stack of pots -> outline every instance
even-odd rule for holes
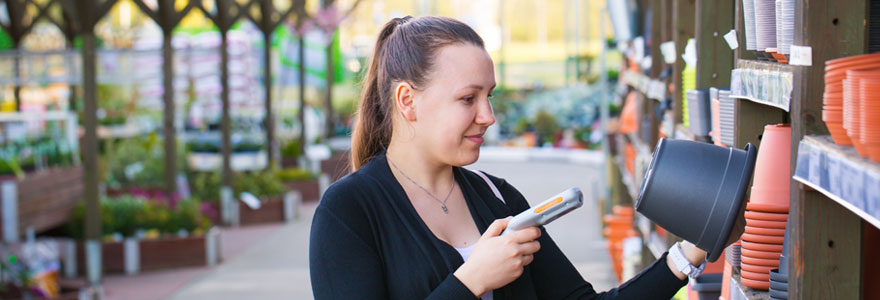
[[[742,284],[755,289],[766,290],[770,287],[770,271],[779,267],[779,260],[782,253],[786,225],[789,209],[789,175],[791,127],[786,124],[765,126],[763,137],[759,148],[750,200],[747,204],[745,213],[746,221],[745,232],[742,236],[741,251],[741,264]]]
[[[634,217],[633,218],[634,210],[632,206],[613,206],[613,214],[604,216],[603,220],[605,224],[605,228],[603,232],[604,236],[608,239],[607,245],[618,281],[622,281],[623,267],[623,242],[626,238],[638,236],[633,227]]]
[[[624,161],[626,170],[630,173],[630,176],[633,176],[635,173],[635,166],[636,150],[632,143],[626,141],[624,148]]]
[[[874,95],[880,85],[880,54],[869,54],[842,58],[827,61],[825,69],[825,91],[823,101],[823,118],[835,143],[841,145],[853,145],[859,154],[864,157],[870,157],[875,161],[880,162],[880,125],[876,122],[880,117],[880,94]]]
[[[773,300],[788,300],[788,256],[789,251],[788,234],[788,230],[786,230],[784,244],[782,254],[779,260],[779,267],[770,271],[769,289],[770,299]]]

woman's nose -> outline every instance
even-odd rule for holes
[[[486,99],[487,100],[477,107],[478,110],[476,116],[475,123],[479,125],[486,126],[490,126],[495,123],[495,119],[493,110],[490,100]]]

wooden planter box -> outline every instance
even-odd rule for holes
[[[273,223],[279,223],[286,222],[291,216],[287,216],[284,196],[272,196],[274,197],[261,198],[261,207],[256,210],[252,209],[241,201],[236,201],[238,204],[239,226],[243,226]],[[210,202],[211,207],[219,213],[211,220],[216,224],[222,224],[220,201]],[[295,205],[293,202],[287,205]]]
[[[0,192],[0,220],[0,229],[3,234],[4,240],[11,241],[16,240],[23,235],[28,227],[33,227],[37,234],[64,224],[70,219],[78,202],[83,198],[84,189],[82,165],[65,168],[55,168],[28,174],[24,179],[10,179],[2,182],[2,192]],[[9,208],[17,210],[17,213],[9,213]]]
[[[128,240],[120,242],[106,242],[102,244],[102,271],[109,274],[116,273],[136,274],[142,271],[149,271],[212,265],[219,262],[219,230],[210,230],[206,235],[186,237],[165,237],[154,240]],[[83,242],[77,242],[75,253],[77,274],[85,276],[86,272],[85,248]],[[127,264],[126,259],[132,260]],[[125,245],[130,242],[130,246]]]
[[[288,190],[301,192],[300,193],[302,197],[302,201],[317,201],[321,198],[320,184],[318,179],[308,179],[310,180],[287,181],[283,183],[288,189]]]

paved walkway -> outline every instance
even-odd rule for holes
[[[225,262],[212,268],[203,268],[108,278],[105,282],[107,297],[114,299],[312,299],[308,267],[308,246],[309,230],[314,204],[302,208],[302,217],[295,222],[283,225],[255,227],[224,231],[223,242]],[[554,222],[547,227],[550,234],[586,280],[592,283],[598,291],[606,290],[616,285],[607,251],[600,233],[600,217],[593,187],[598,187],[600,172],[597,166],[549,160],[509,162],[487,159],[469,167],[486,171],[494,175],[505,178],[522,192],[533,205],[569,187],[579,187],[584,191],[585,199],[584,207]]]

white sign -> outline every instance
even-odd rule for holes
[[[803,46],[791,45],[791,56],[789,62],[791,65],[810,66],[812,65],[812,51],[811,47],[807,46]]]
[[[675,46],[674,41],[668,41],[661,44],[660,47],[661,52],[664,58],[665,63],[670,64],[671,64],[675,63],[676,59],[676,50]]]
[[[738,42],[735,29],[730,31],[730,32],[724,35],[724,38],[732,50],[734,50],[738,48]]]

